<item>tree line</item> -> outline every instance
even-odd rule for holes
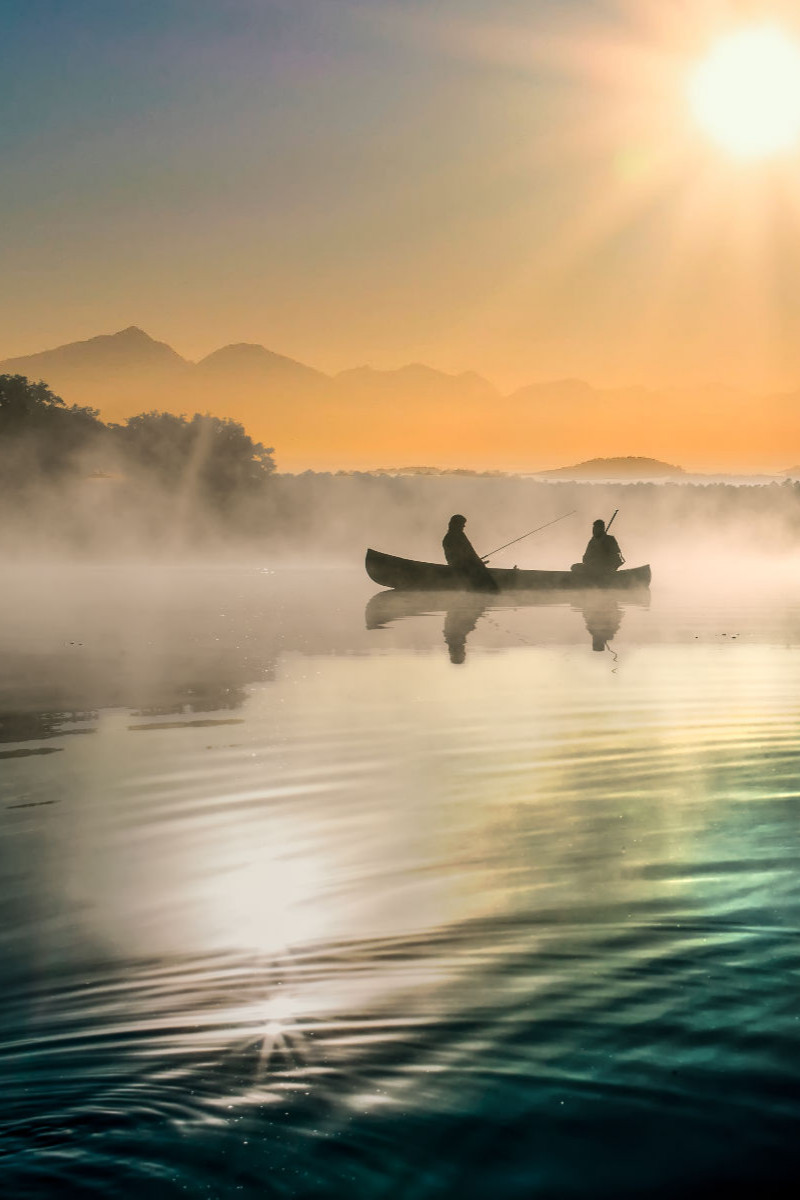
[[[74,404],[69,406],[43,382],[33,382],[22,375],[0,375],[0,491],[16,493],[36,492],[90,475],[119,475],[132,485],[157,488],[162,494],[190,496],[194,502],[219,511],[258,495],[275,468],[272,449],[254,441],[235,420],[196,413],[190,417],[155,411],[143,412],[119,424],[102,422],[96,409]]]

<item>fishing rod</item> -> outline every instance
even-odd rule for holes
[[[564,519],[569,516],[574,514],[577,510],[572,511],[548,522],[534,529],[482,556],[484,560],[504,549],[529,536]]]

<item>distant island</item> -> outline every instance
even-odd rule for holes
[[[340,471],[339,474],[367,474],[375,476],[441,476],[498,477],[510,478],[530,475],[535,478],[559,478],[576,480],[629,481],[647,481],[687,475],[684,468],[647,457],[628,456],[593,459],[573,465],[544,471],[528,472],[492,470],[479,470],[467,468],[426,466],[399,466],[356,471]]]
[[[540,472],[536,475],[551,478],[560,477],[573,479],[632,480],[645,480],[685,475],[684,468],[651,458],[634,456],[596,458],[574,465]]]

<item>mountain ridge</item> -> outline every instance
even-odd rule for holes
[[[125,329],[0,362],[0,371],[42,379],[68,402],[95,406],[105,420],[119,421],[150,408],[179,413],[205,411],[240,421],[255,439],[277,447],[281,470],[360,470],[380,461],[438,462],[442,468],[491,469],[540,474],[554,461],[581,463],[603,458],[682,462],[686,471],[746,474],[779,470],[784,462],[800,459],[800,391],[758,397],[720,384],[674,389],[649,386],[599,387],[573,376],[532,383],[504,394],[473,370],[450,374],[417,362],[389,370],[360,365],[331,375],[256,343],[229,343],[193,363],[134,324]]]

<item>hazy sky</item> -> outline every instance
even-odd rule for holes
[[[365,362],[384,368],[419,359],[446,370],[477,369],[502,387],[566,374],[601,383],[721,380],[749,385],[800,384],[800,152],[757,163],[736,161],[698,130],[686,100],[689,72],[721,34],[746,22],[773,18],[790,33],[794,4],[697,0],[23,0],[1,0],[0,357],[22,354],[136,323],[192,359],[230,341],[256,341],[329,372]]]

